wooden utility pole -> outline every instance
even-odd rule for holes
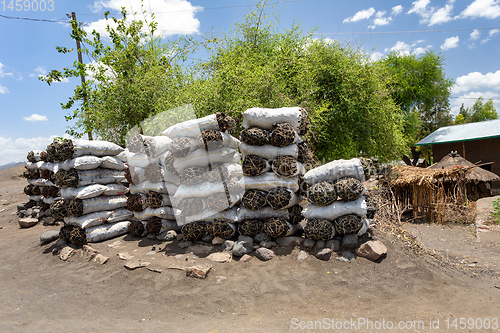
[[[83,102],[85,106],[84,109],[85,124],[86,123],[88,127],[88,132],[87,132],[89,140],[93,140],[92,132],[88,123],[88,116],[87,114],[88,98],[86,93],[85,76],[83,72],[81,75],[82,88],[84,91],[84,100]],[[80,40],[77,37],[76,41],[78,56],[78,60],[81,65],[83,65],[82,53],[81,52]],[[72,12],[72,18],[76,23],[76,16],[75,12]]]

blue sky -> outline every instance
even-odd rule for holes
[[[432,0],[400,1],[387,0],[381,1],[365,0],[355,1],[317,0],[268,0],[275,3],[280,28],[289,28],[294,21],[300,23],[305,32],[315,29],[315,38],[330,38],[363,50],[375,60],[393,50],[418,54],[432,49],[444,57],[446,77],[456,80],[457,85],[453,88],[451,103],[453,113],[457,114],[461,103],[471,107],[479,95],[492,100],[500,113],[500,28],[500,0],[458,0],[440,1]],[[0,108],[2,115],[0,125],[0,165],[24,160],[28,151],[35,149],[45,149],[55,136],[63,136],[68,124],[63,117],[68,113],[59,107],[72,93],[79,80],[73,79],[49,86],[37,78],[52,69],[61,69],[71,65],[76,58],[76,53],[62,55],[56,52],[55,46],[75,47],[69,36],[70,30],[66,14],[75,11],[78,19],[86,24],[86,29],[104,30],[103,13],[108,10],[118,18],[121,6],[138,11],[140,0],[32,0],[22,1],[2,0],[0,6]],[[144,0],[144,10],[155,13],[161,31],[166,35],[187,34],[199,39],[212,32],[229,32],[230,27],[241,21],[257,2],[252,0]],[[27,20],[18,18],[42,19],[56,22]]]

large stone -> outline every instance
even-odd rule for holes
[[[211,235],[205,235],[202,239],[203,242],[207,243],[211,243],[214,237]]]
[[[207,277],[208,273],[212,267],[210,266],[204,266],[198,265],[200,266],[196,266],[188,267],[186,270],[186,276],[188,277],[192,277],[204,279]]]
[[[332,239],[327,241],[325,247],[331,249],[336,252],[340,250],[340,241],[335,239]]]
[[[127,252],[122,252],[124,253],[117,253],[118,258],[122,260],[130,260],[134,257]]]
[[[258,247],[263,247],[268,249],[272,249],[270,248],[277,246],[277,243],[272,241],[263,241],[259,244],[260,246]]]
[[[309,239],[305,239],[303,243],[303,245],[304,247],[310,249],[308,248],[313,248],[316,242],[313,240]]]
[[[347,251],[343,251],[341,254],[341,256],[334,258],[336,259],[343,262],[350,262],[354,260],[355,260],[356,256],[354,253]]]
[[[357,234],[351,234],[343,237],[342,242],[342,248],[349,250],[353,250],[357,248],[358,244],[358,238]]]
[[[259,248],[255,251],[255,256],[261,260],[263,261],[267,261],[272,259],[276,256],[274,252],[271,250],[267,248],[263,247]]]
[[[190,241],[186,241],[178,243],[178,247],[182,249],[187,248],[193,245],[194,244]]]
[[[259,243],[263,241],[270,241],[270,237],[265,233],[260,233],[254,236],[254,238],[256,243]]]
[[[190,249],[192,252],[194,254],[199,257],[206,257],[211,254],[214,248],[212,246],[196,244],[196,245],[191,246]]]
[[[59,258],[64,261],[65,261],[71,257],[75,252],[75,249],[69,246],[66,246],[62,248],[59,254]]]
[[[38,219],[34,218],[26,217],[27,218],[22,218],[18,220],[19,224],[21,228],[29,228],[34,226],[39,223]]]
[[[56,225],[56,221],[53,217],[49,216],[44,216],[43,219],[43,225],[45,226],[49,226]]]
[[[83,258],[87,261],[89,261],[93,259],[99,252],[99,251],[95,249],[88,245],[83,245],[81,254]]]
[[[40,235],[40,240],[41,244],[46,244],[56,240],[59,238],[59,231],[55,230],[50,230],[45,232]]]
[[[130,261],[125,264],[124,263],[124,267],[130,270],[134,270],[140,268],[148,266],[150,263],[151,262],[131,260],[133,261]]]
[[[94,257],[93,261],[97,263],[102,265],[106,263],[109,259],[109,257],[105,256],[102,255],[102,254],[98,254]]]
[[[168,230],[166,233],[166,234],[163,240],[166,241],[172,241],[176,239],[177,235],[176,231],[172,230]]]
[[[322,248],[315,256],[316,258],[320,260],[327,261],[329,260],[333,251],[329,248]]]
[[[369,241],[362,244],[356,251],[356,255],[363,257],[372,261],[376,261],[386,254],[387,253],[387,249],[385,245],[381,242],[377,240],[375,241]]]
[[[222,245],[224,243],[225,239],[220,237],[214,237],[212,240],[212,244],[215,245]]]
[[[285,247],[294,247],[299,246],[304,242],[304,238],[303,237],[295,236],[290,236],[286,237],[280,237],[276,239],[276,243],[280,246]]]
[[[215,252],[217,253],[213,253],[207,256],[207,260],[208,259],[215,262],[224,263],[229,262],[232,260],[232,256],[230,252]]]
[[[240,260],[240,262],[249,262],[252,258],[253,257],[247,254],[246,254],[242,256]]]
[[[309,256],[307,252],[302,250],[300,251],[299,252],[297,259],[300,260],[304,260]]]
[[[224,251],[232,251],[232,250],[234,246],[235,242],[230,240],[226,240],[226,242],[225,240],[222,246]]]
[[[325,247],[326,243],[326,242],[322,240],[318,240],[315,244],[316,249],[319,250],[323,249]]]
[[[251,237],[245,236],[240,236],[236,242],[234,244],[232,251],[233,255],[240,257],[253,251],[253,240]]]

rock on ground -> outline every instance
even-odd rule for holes
[[[387,249],[385,245],[381,242],[377,240],[375,241],[369,241],[362,244],[356,251],[356,255],[363,257],[372,261],[376,261],[379,259],[387,253]]]
[[[322,248],[315,256],[316,258],[324,261],[328,261],[330,258],[333,251],[329,248]]]
[[[303,237],[293,236],[290,236],[286,237],[280,237],[276,239],[276,243],[280,246],[285,247],[294,247],[299,246],[303,243],[305,239]]]
[[[55,230],[50,230],[45,232],[40,235],[40,240],[41,244],[46,244],[56,240],[59,238],[59,231]]]
[[[215,252],[217,253],[213,253],[207,256],[207,260],[208,259],[215,262],[224,263],[229,262],[232,260],[232,256],[230,252]]]
[[[211,269],[213,267],[209,266],[203,266],[199,265],[201,266],[196,266],[188,267],[186,270],[186,276],[188,277],[192,277],[204,279],[207,277],[208,273]]]
[[[21,228],[27,228],[35,226],[39,222],[38,219],[34,218],[22,218],[18,220],[18,222]]]
[[[256,257],[263,261],[267,261],[272,259],[276,256],[274,252],[271,250],[267,248],[263,247],[259,248],[258,248],[255,253]]]
[[[309,256],[306,251],[301,250],[301,252],[300,250],[297,258],[299,260],[303,260],[307,258]]]

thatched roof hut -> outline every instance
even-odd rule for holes
[[[450,206],[460,210],[469,202],[490,195],[490,189],[487,183],[499,177],[487,171],[458,156],[451,154],[432,167],[426,168],[421,168],[409,166],[394,166],[390,175],[390,185],[394,192],[396,201],[400,207],[411,207],[414,217],[430,221],[442,222],[446,220],[446,214],[450,212]]]

